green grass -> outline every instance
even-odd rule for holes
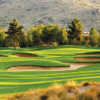
[[[15,50],[16,49],[10,48],[0,48],[0,55],[8,56],[6,57],[0,57],[0,97],[3,99],[0,99],[1,100],[5,100],[5,97],[11,94],[19,92],[23,92],[31,89],[44,88],[45,88],[55,83],[63,83],[70,80],[74,80],[78,82],[85,81],[99,81],[100,83],[100,64],[97,64],[89,66],[75,70],[67,71],[26,71],[9,71],[6,69],[16,66],[31,65],[35,66],[48,67],[68,67],[70,66],[64,63],[67,62],[81,62],[77,60],[76,61],[75,56],[76,58],[78,53],[95,52],[100,52],[100,48],[96,48],[79,46],[71,46],[67,45],[69,46],[50,47],[42,47],[24,48],[19,48]],[[17,57],[13,55],[17,53],[25,53],[34,54],[38,56],[33,58],[25,57]],[[81,56],[84,57],[100,57],[100,55],[84,55],[86,56]],[[88,62],[88,63],[92,62],[96,62],[100,63],[100,61],[80,61],[83,62]]]

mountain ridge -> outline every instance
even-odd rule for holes
[[[85,31],[87,31],[92,27],[96,27],[98,30],[100,26],[100,1],[98,0],[28,0],[28,3],[27,0],[0,0],[0,26],[5,27],[7,26],[10,21],[14,18],[16,18],[21,22],[19,23],[24,24],[25,28],[29,28],[28,27],[40,24],[46,24],[50,23],[64,25],[70,23],[70,22],[72,19],[77,17],[78,18],[82,21],[84,28]]]

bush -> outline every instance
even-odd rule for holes
[[[77,84],[74,82],[69,82],[63,85],[57,84],[56,84],[49,88],[45,89],[40,89],[32,91],[32,90],[26,93],[17,94],[11,97],[10,96],[8,100],[100,100],[100,85],[97,83],[91,83]]]
[[[58,46],[58,43],[57,42],[52,42],[54,43],[51,43],[53,47],[54,45],[54,47]]]

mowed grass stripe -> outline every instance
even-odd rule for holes
[[[39,84],[36,84],[32,85],[34,84],[29,84],[21,86],[20,84],[20,86],[16,86],[16,88],[9,88],[9,91],[7,88],[7,91],[5,87],[5,89],[0,89],[0,92],[1,94],[4,93],[2,94],[7,93],[14,93],[24,91],[31,89],[44,88],[45,88],[52,84],[57,82],[58,83],[65,83],[67,81],[65,80],[61,81],[63,80],[58,80],[58,81],[51,83],[53,82]],[[78,81],[83,80],[88,80],[89,81],[93,80],[98,81],[96,80],[100,78],[90,78],[92,79],[88,78],[90,79],[82,78],[84,79],[81,79]]]
[[[6,77],[11,78],[30,78],[43,77],[49,77],[56,76],[61,75],[59,76],[68,75],[72,75],[81,74],[94,73],[100,73],[100,71],[93,71],[89,72],[77,72],[76,74],[68,73],[57,74],[53,74],[49,75],[48,74],[46,75],[37,75],[39,76],[35,75],[31,75],[27,76],[23,75],[24,76],[20,75],[22,76],[18,75],[12,75],[14,76],[10,75],[0,75],[1,78],[5,77],[8,78]]]
[[[85,76],[82,77],[78,77],[76,78],[70,77],[66,79],[66,77],[62,79],[58,79],[60,78],[56,79],[56,78],[52,80],[53,79],[45,81],[43,80],[44,81],[40,81],[28,82],[0,82],[0,85],[19,85],[32,84],[37,84],[44,83],[48,83],[53,82],[51,83],[55,82],[53,83],[66,80],[67,81],[68,80],[72,80],[85,79],[98,78],[100,78],[100,74],[99,76],[93,75],[95,76],[89,76],[91,77],[87,76],[83,77]]]
[[[48,82],[42,83],[36,84],[38,83],[35,84],[31,83],[33,84],[28,84],[20,85],[22,84],[18,85],[13,85],[15,84],[11,85],[10,86],[10,88],[14,89],[12,88],[18,88],[16,89],[26,87],[27,88],[28,87],[32,87],[32,89],[41,87],[44,88],[46,87],[44,86],[48,86],[48,84],[51,85],[57,82],[58,83],[64,83],[68,81],[65,79],[61,80],[56,80],[52,82],[50,81],[47,83]],[[78,78],[79,79],[76,78],[75,80],[81,81],[79,80],[85,80],[89,81],[93,80],[93,79],[97,81],[98,79],[99,81],[99,77],[89,77],[87,78],[83,77],[82,79]],[[5,86],[6,85],[0,85],[0,86],[4,86],[7,87],[10,85]],[[71,80],[71,79],[70,78],[70,80]],[[36,87],[37,86],[39,87]]]
[[[5,87],[5,89],[0,89],[0,93],[2,94],[3,93],[4,95],[5,91],[7,93],[14,93],[28,90],[31,88],[31,89],[44,88],[45,88],[52,84],[57,82],[58,83],[65,83],[67,81],[65,80],[59,80],[52,83],[52,82],[38,84],[33,84],[35,85],[31,84],[26,84],[22,86],[21,85],[19,86],[14,87],[16,88],[11,88],[8,90],[7,91]],[[99,80],[99,76],[98,78],[92,77],[94,78],[90,78],[86,79],[87,78],[78,79],[78,81],[83,80],[92,81],[90,80],[95,80],[95,81]],[[27,88],[24,88],[25,87]]]
[[[13,81],[14,83],[14,80],[22,82],[21,81],[23,82],[25,80],[29,81],[32,80],[30,81],[34,80],[35,81],[36,80],[37,82],[39,78],[39,81],[45,79],[49,79],[62,78],[67,78],[65,79],[72,77],[78,77],[85,76],[90,75],[88,76],[93,75],[100,75],[100,73],[88,73],[86,74],[81,74],[77,75],[79,74],[73,75],[71,74],[67,76],[55,76],[57,77],[54,76],[50,77],[52,76],[40,77],[35,77],[31,78],[33,77],[29,78],[31,77],[27,78],[23,77],[25,78],[15,78],[17,79],[13,78],[9,77],[10,78],[2,78],[4,77],[0,78],[0,81],[6,81],[4,82]]]
[[[20,79],[21,78],[25,79],[29,78],[27,79],[32,79],[37,78],[35,79],[42,78],[46,78],[47,77],[48,80],[48,77],[59,77],[57,76],[63,77],[64,75],[64,74],[61,75],[56,75],[52,76],[54,75],[50,76],[46,75],[48,76],[42,76],[36,78],[36,76],[28,77],[13,77],[17,79],[17,78]],[[77,75],[81,75],[88,74],[86,73],[80,73],[82,74],[78,73],[76,73],[78,74],[73,75],[74,74],[65,74],[65,75],[70,76],[78,76],[76,75],[79,74]],[[96,74],[100,73],[96,71],[96,73],[92,72],[93,73],[88,73],[89,74],[94,74],[98,73]],[[7,79],[7,77],[3,77],[0,79],[5,78]],[[8,77],[8,79],[12,78],[13,79],[12,77]]]
[[[20,86],[16,86],[14,89],[12,88],[8,90],[9,89],[5,90],[7,89],[0,89],[0,94],[4,94],[7,93],[5,94],[10,93],[22,92],[27,90],[41,88],[45,88],[51,85],[53,83],[47,83],[45,84],[37,84],[31,85],[33,84],[29,85],[25,85],[21,86],[20,84]]]
[[[55,73],[53,74],[52,72],[51,74],[46,74],[44,75],[44,73],[42,71],[41,74],[35,75],[35,74],[31,74],[31,75],[14,75],[14,74],[10,74],[10,75],[5,73],[3,75],[0,75],[0,77],[5,76],[6,77],[6,76],[9,76],[9,77],[15,77],[16,76],[16,77],[31,77],[32,76],[32,77],[45,77],[45,76],[54,76],[55,75],[56,76],[56,75],[70,75],[70,74],[73,74],[74,75],[74,74],[83,74],[83,73],[86,74],[86,73],[92,73],[92,72],[100,72],[100,70],[93,70],[93,71],[78,71],[76,70],[76,72],[70,72],[70,71],[66,71],[66,73],[65,72],[64,73]],[[41,75],[43,73],[43,75]],[[75,73],[73,74],[73,73]],[[27,73],[27,72],[26,73]]]
[[[41,89],[39,88],[45,88],[53,84],[52,82],[50,83],[38,84],[30,85],[16,86],[16,88],[12,88],[8,90],[7,91],[5,87],[5,89],[0,89],[0,94],[11,93],[23,92],[31,89],[39,89],[37,88]],[[78,80],[79,82],[83,80],[88,81],[93,81],[91,80],[98,81],[99,81],[99,78],[94,79],[96,78],[93,78],[89,79],[80,79]],[[63,81],[56,82],[59,83],[65,83],[67,81],[65,80]],[[24,88],[25,87],[27,88]]]

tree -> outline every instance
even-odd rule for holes
[[[22,31],[19,37],[19,46],[22,47],[27,47],[28,45],[27,41],[28,42],[27,36],[25,31]]]
[[[33,27],[29,29],[27,36],[27,42],[29,43],[27,43],[30,48],[33,44],[33,42],[32,31],[35,29]]]
[[[83,38],[82,37],[83,32],[83,28],[81,23],[79,19],[74,19],[69,26],[68,39],[69,37],[69,44],[81,44]]]
[[[50,25],[44,27],[43,32],[42,39],[44,43],[49,43],[56,42],[57,38],[57,35],[58,31],[56,26],[52,24],[48,24]]]
[[[91,28],[89,34],[89,40],[90,40],[89,44],[92,46],[98,46],[99,44],[99,32],[95,29],[97,28]]]
[[[38,25],[40,26],[35,27],[35,29],[33,33],[34,46],[35,45],[39,45],[43,42],[42,41],[43,30],[45,26],[42,24]]]
[[[5,39],[7,36],[7,35],[3,29],[3,28],[0,27],[0,46],[5,46]]]
[[[68,42],[68,35],[67,31],[65,27],[60,27],[59,25],[55,25],[51,24],[47,26],[46,25],[43,31],[43,34],[42,39],[44,43],[51,44],[64,44]]]
[[[64,27],[60,28],[60,30],[58,32],[57,38],[57,42],[60,44],[64,44],[68,43],[68,33],[65,27]]]
[[[17,19],[13,19],[13,20],[10,24],[9,22],[9,27],[7,32],[8,36],[6,41],[8,41],[8,44],[6,45],[10,46],[15,47],[15,48],[19,46],[19,38],[22,33],[23,26],[19,25],[18,20]]]
[[[30,45],[30,46],[35,45],[40,45],[42,41],[41,35],[42,37],[44,25],[41,24],[41,25],[34,27],[30,28],[28,32],[28,41]]]

